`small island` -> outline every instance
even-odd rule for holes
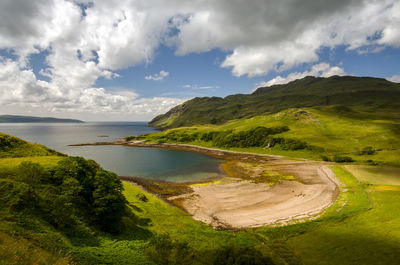
[[[80,120],[74,119],[66,119],[50,117],[41,117],[29,116],[9,115],[0,115],[0,123],[82,123],[85,122]]]

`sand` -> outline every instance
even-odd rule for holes
[[[261,226],[283,224],[295,221],[301,219],[309,219],[315,217],[335,201],[339,191],[333,172],[325,166],[315,165],[290,165],[286,166],[286,170],[293,170],[296,166],[296,176],[299,181],[283,181],[271,187],[267,184],[263,183],[254,183],[237,179],[227,178],[216,184],[192,186],[193,193],[169,198],[172,201],[178,199],[182,207],[195,219],[219,228],[236,228],[257,227]],[[298,173],[297,170],[303,170]]]

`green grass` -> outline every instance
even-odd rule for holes
[[[34,156],[32,157],[28,157],[8,158],[0,158],[0,171],[3,170],[11,170],[16,167],[22,162],[26,162],[29,161],[35,163],[37,163],[44,167],[48,169],[53,167],[56,166],[59,161],[65,157],[59,156]]]
[[[42,145],[30,143],[23,140],[19,138],[5,134],[0,132],[0,158],[13,157],[19,157],[42,156],[57,156],[63,155]]]
[[[370,184],[379,185],[395,185],[400,186],[400,167],[382,167],[374,166],[350,165],[345,168],[358,177],[362,182]]]
[[[283,126],[288,126],[290,130],[274,136],[303,141],[315,147],[314,149],[290,150],[284,150],[278,146],[271,148],[252,147],[248,148],[233,148],[229,150],[267,154],[282,155],[294,158],[305,158],[321,160],[323,155],[333,157],[334,155],[349,156],[359,163],[400,166],[400,139],[399,134],[400,122],[395,114],[386,113],[386,120],[375,120],[378,111],[371,112],[363,107],[345,108],[347,113],[343,114],[340,107],[326,107],[295,109],[289,109],[273,114],[237,120],[233,120],[221,125],[201,125],[190,127],[183,127],[150,134],[144,138],[150,141],[157,141],[157,138],[172,132],[192,134],[197,132],[202,133],[213,131],[225,131],[232,130],[236,132],[248,130],[260,126],[270,127]],[[211,142],[197,140],[185,143],[208,147],[214,147]],[[369,155],[362,154],[361,151],[368,146],[375,150],[375,154]]]
[[[60,253],[43,250],[43,249],[34,245],[30,242],[22,237],[17,240],[4,233],[0,233],[0,264],[14,265],[27,264],[37,264],[60,265],[64,265],[71,264],[71,259]],[[2,261],[6,261],[6,263],[1,263]]]

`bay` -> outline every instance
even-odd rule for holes
[[[153,128],[146,126],[146,122],[88,122],[86,123],[4,123],[0,124],[0,132],[16,136],[25,140],[35,143],[42,144],[63,153],[73,156],[80,156],[94,160],[104,168],[114,172],[122,176],[134,176],[157,180],[172,182],[188,182],[201,181],[216,177],[220,172],[219,166],[220,160],[200,154],[182,151],[152,148],[145,148],[121,146],[67,146],[71,144],[90,142],[109,141],[131,135],[138,135],[153,132]]]

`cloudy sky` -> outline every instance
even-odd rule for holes
[[[400,83],[400,0],[320,0],[154,0],[0,0],[0,114],[13,114],[77,118],[87,120],[148,120],[185,100],[198,96],[224,96],[235,93],[250,93],[257,86],[283,83],[308,75],[319,76],[348,75],[382,77]]]

